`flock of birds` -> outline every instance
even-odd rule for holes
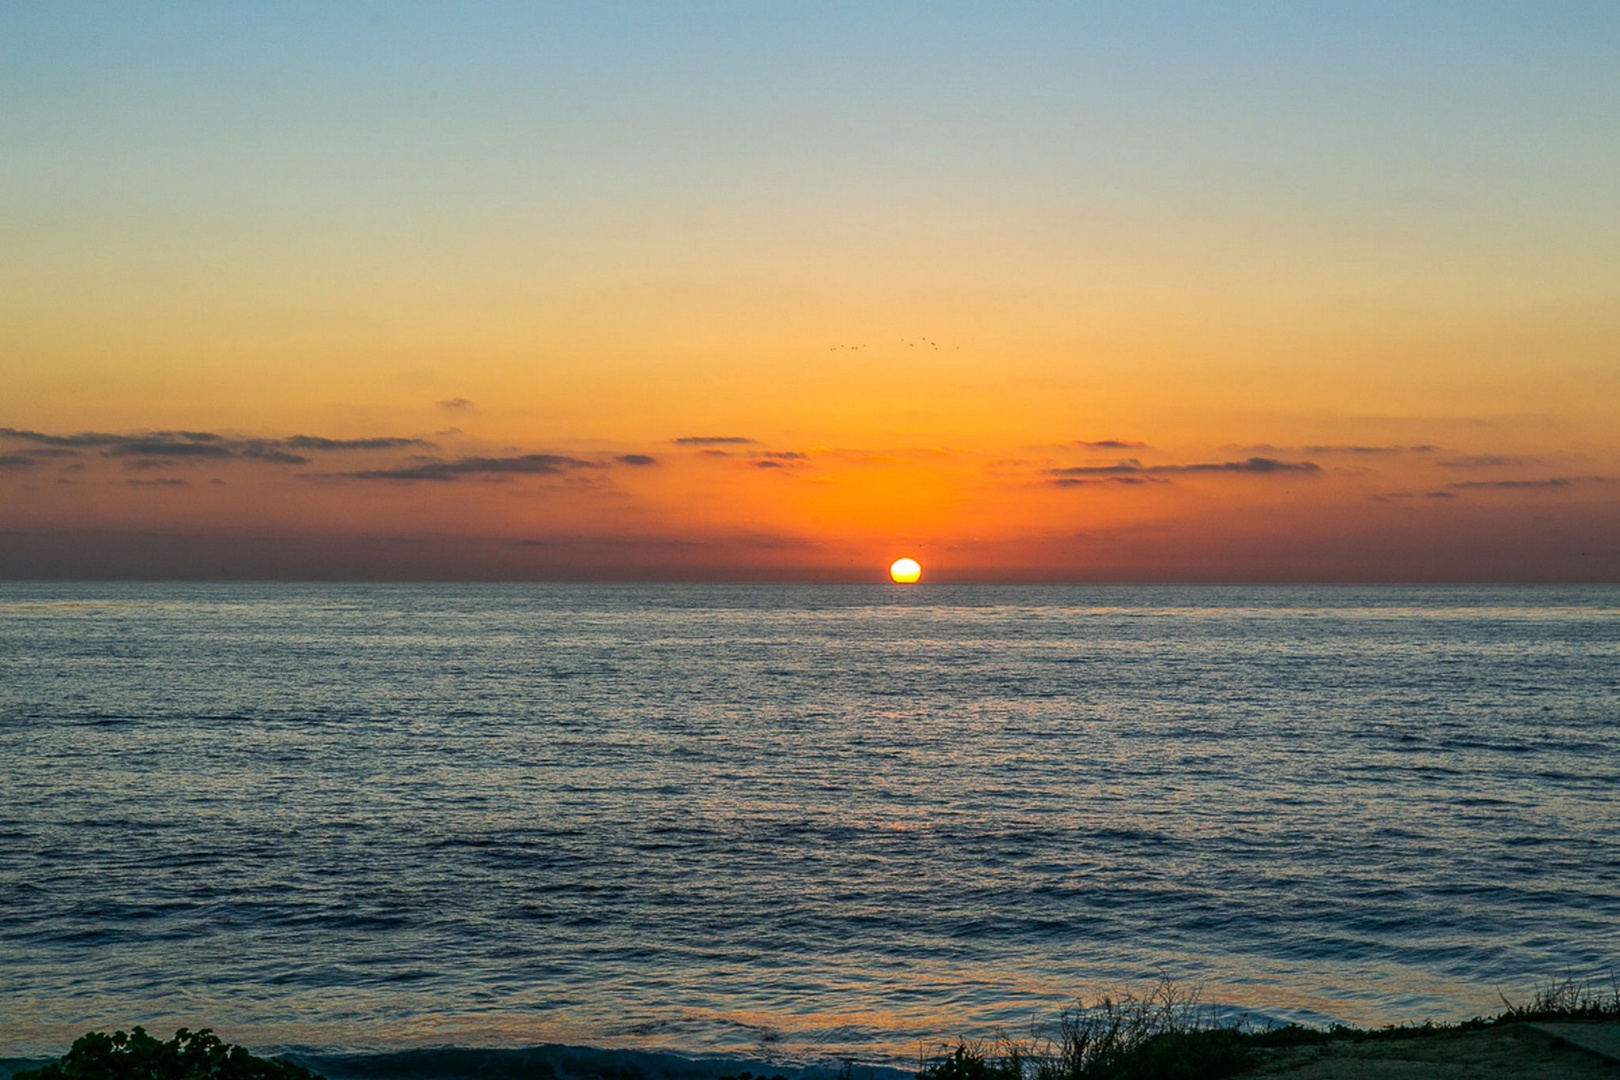
[[[938,342],[925,337],[914,340],[899,339],[900,343],[914,349],[922,344],[936,351],[940,348]],[[857,345],[837,345],[829,347],[829,351],[838,351],[842,350],[855,351],[870,347],[864,343]],[[961,346],[954,346],[958,351]]]

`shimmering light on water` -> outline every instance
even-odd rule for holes
[[[1543,975],[1606,970],[1620,955],[1620,589],[654,587],[6,585],[0,595],[0,1052],[59,1050],[86,1026],[207,1024],[250,1044],[349,1048],[541,1042],[767,1052],[793,1058],[911,1056],[919,1041],[1026,1028],[1084,991],[1169,977],[1203,985],[1206,998],[1270,1017],[1381,1022],[1474,1015]]]

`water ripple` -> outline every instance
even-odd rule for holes
[[[1089,990],[1170,977],[1203,984],[1206,999],[1263,1016],[1376,1023],[1483,1013],[1536,977],[1608,969],[1620,956],[1620,766],[1620,589],[861,588],[65,585],[0,585],[0,986],[17,987],[27,1015],[0,1016],[0,1051],[56,1051],[87,1025],[212,1026],[252,1044],[339,1048],[552,1042],[764,1054],[774,1062],[913,1055],[918,1042],[1021,1028]]]

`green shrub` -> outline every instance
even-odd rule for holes
[[[225,1044],[207,1028],[194,1033],[180,1028],[172,1039],[162,1043],[137,1025],[131,1034],[91,1032],[77,1039],[64,1057],[37,1070],[18,1072],[12,1080],[320,1080],[315,1074],[296,1064],[256,1057],[240,1046]]]

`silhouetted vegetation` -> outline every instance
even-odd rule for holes
[[[1257,1063],[1261,1050],[1332,1042],[1416,1038],[1450,1032],[1482,1029],[1526,1021],[1620,1021],[1620,985],[1612,977],[1607,987],[1566,977],[1538,988],[1528,1004],[1516,1004],[1503,997],[1504,1013],[1441,1026],[1430,1022],[1365,1029],[1336,1024],[1326,1030],[1295,1025],[1256,1027],[1243,1020],[1224,1024],[1191,993],[1163,980],[1147,995],[1104,996],[1089,1005],[1083,1001],[1060,1016],[1057,1034],[1038,1035],[1027,1040],[1003,1038],[988,1042],[959,1042],[953,1050],[921,1062],[917,1080],[1215,1080],[1236,1075]]]
[[[182,1027],[170,1041],[162,1042],[137,1025],[129,1035],[120,1030],[110,1035],[100,1032],[90,1032],[75,1041],[66,1056],[39,1069],[17,1072],[12,1080],[318,1080],[314,1073],[296,1064],[257,1057],[242,1047],[226,1044],[206,1029],[193,1033]]]
[[[1222,1080],[1259,1063],[1260,1054],[1268,1049],[1350,1040],[1403,1039],[1531,1021],[1579,1021],[1620,1022],[1620,982],[1611,977],[1606,984],[1567,977],[1537,988],[1529,1002],[1515,1003],[1503,996],[1503,1013],[1442,1026],[1430,1022],[1365,1029],[1336,1025],[1325,1030],[1300,1026],[1256,1027],[1243,1020],[1226,1024],[1191,991],[1183,991],[1165,979],[1146,994],[1103,995],[1089,1004],[1083,1001],[1060,1015],[1056,1030],[1021,1040],[1002,1038],[988,1042],[960,1042],[952,1049],[920,1062],[916,1080]],[[165,1043],[138,1026],[130,1034],[92,1032],[80,1037],[58,1062],[14,1074],[12,1080],[322,1080],[313,1072],[292,1062],[258,1057],[241,1047],[225,1044],[208,1029],[192,1032],[182,1028]],[[633,1065],[615,1070],[587,1069],[577,1074],[631,1080],[641,1073]],[[718,1080],[786,1080],[785,1076],[739,1072]],[[462,1051],[478,1059],[480,1076],[492,1064],[490,1051]],[[434,1075],[463,1075],[435,1061]],[[853,1067],[847,1061],[839,1077],[849,1080]]]
[[[1501,996],[1507,1011],[1499,1019],[1504,1022],[1527,1020],[1585,1020],[1620,1021],[1620,980],[1611,974],[1606,990],[1595,981],[1581,981],[1569,976],[1537,989],[1531,1001],[1520,1006]]]
[[[960,1042],[949,1054],[923,1062],[917,1080],[1213,1080],[1235,1074],[1252,1061],[1243,1026],[1222,1026],[1194,992],[1181,991],[1166,979],[1145,995],[1105,995],[1089,1006],[1083,1001],[1060,1016],[1057,1033],[1022,1041],[1003,1039],[993,1044]]]

